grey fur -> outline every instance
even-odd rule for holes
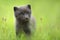
[[[31,5],[25,5],[27,6],[15,7],[14,8],[14,12],[16,20],[16,35],[17,35],[23,31],[26,35],[32,35],[30,34],[34,31],[35,27],[35,19],[32,17],[31,12]]]

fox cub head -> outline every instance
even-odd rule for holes
[[[25,5],[27,6],[15,7],[14,6],[14,11],[16,19],[19,21],[24,22],[28,22],[31,16],[31,5]]]

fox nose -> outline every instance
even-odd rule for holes
[[[25,21],[28,21],[30,19],[26,18],[25,17]]]
[[[25,19],[28,20],[28,18]]]

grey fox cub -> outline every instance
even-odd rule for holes
[[[25,5],[27,6],[15,7],[14,8],[14,13],[16,20],[16,34],[17,36],[20,32],[21,33],[22,30],[26,35],[32,35],[30,34],[34,31],[35,27],[35,21],[34,17],[32,17],[31,13],[32,15],[31,10],[31,5]]]

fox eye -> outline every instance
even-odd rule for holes
[[[25,12],[28,13],[30,12]]]
[[[27,13],[29,13],[28,11]]]
[[[23,11],[22,13],[21,11],[20,14],[24,15]]]

